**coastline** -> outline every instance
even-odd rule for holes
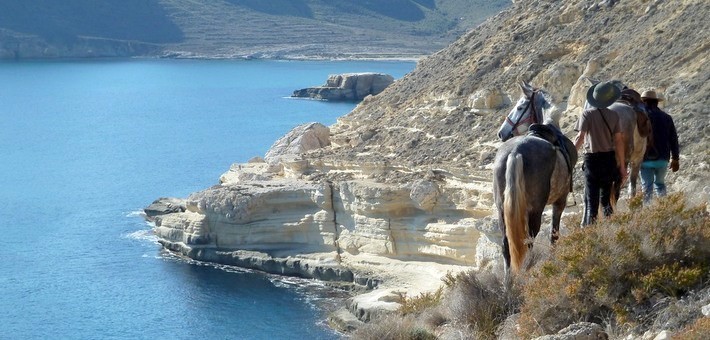
[[[112,56],[98,57],[94,56],[46,57],[1,58],[0,62],[8,62],[55,61],[59,62],[66,61],[109,61],[140,60],[203,60],[207,61],[214,60],[251,61],[257,61],[261,60],[268,61],[377,61],[386,62],[390,61],[395,62],[417,62],[430,55],[425,54],[417,55],[373,55],[351,56],[330,56],[288,55],[268,57],[240,56],[219,56],[199,55],[189,56],[185,55],[175,56],[154,55],[126,56]]]
[[[320,253],[300,254],[295,256],[277,257],[260,251],[238,250],[222,250],[209,247],[190,246],[180,242],[170,242],[159,239],[158,242],[167,253],[188,263],[198,263],[204,265],[233,267],[248,271],[256,271],[269,275],[274,275],[282,279],[311,280],[338,293],[338,298],[333,300],[329,306],[316,306],[326,313],[327,320],[323,320],[332,330],[344,334],[381,315],[397,311],[404,299],[436,292],[444,285],[444,277],[475,269],[468,265],[446,264],[424,257],[394,258],[369,254],[341,254],[340,260],[336,264],[334,253]]]

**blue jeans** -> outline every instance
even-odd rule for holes
[[[644,198],[644,202],[647,203],[651,200],[654,186],[658,196],[662,196],[666,195],[666,190],[665,177],[668,170],[669,161],[665,160],[656,160],[652,161],[645,161],[641,164],[640,175],[642,183]]]

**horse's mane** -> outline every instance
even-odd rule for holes
[[[560,129],[559,123],[561,116],[561,112],[555,108],[552,97],[549,93],[539,88],[538,93],[542,95],[535,98],[539,101],[544,101],[539,105],[542,109],[543,113],[543,123],[552,125]]]

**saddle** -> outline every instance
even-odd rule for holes
[[[565,142],[569,139],[561,133],[562,132],[554,126],[546,124],[539,124],[535,123],[529,126],[527,135],[537,137],[547,141],[558,148],[566,162],[569,173],[572,174],[574,165],[571,161],[570,157],[570,152]],[[572,191],[573,184],[572,181],[572,176],[570,176],[570,191]]]
[[[636,121],[638,130],[641,137],[647,137],[651,135],[652,129],[651,121],[646,113],[640,110],[635,110]]]
[[[550,125],[534,123],[529,126],[529,129],[527,134],[533,136],[538,137],[544,139],[554,145],[558,146],[559,141],[558,134],[559,132],[555,128],[550,126]]]

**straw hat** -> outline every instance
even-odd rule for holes
[[[606,108],[620,98],[621,94],[621,90],[611,82],[601,82],[590,87],[587,93],[587,101],[593,106],[597,108]]]
[[[654,99],[660,101],[664,100],[663,99],[658,97],[657,93],[653,90],[647,90],[642,93],[641,96],[642,99]]]

